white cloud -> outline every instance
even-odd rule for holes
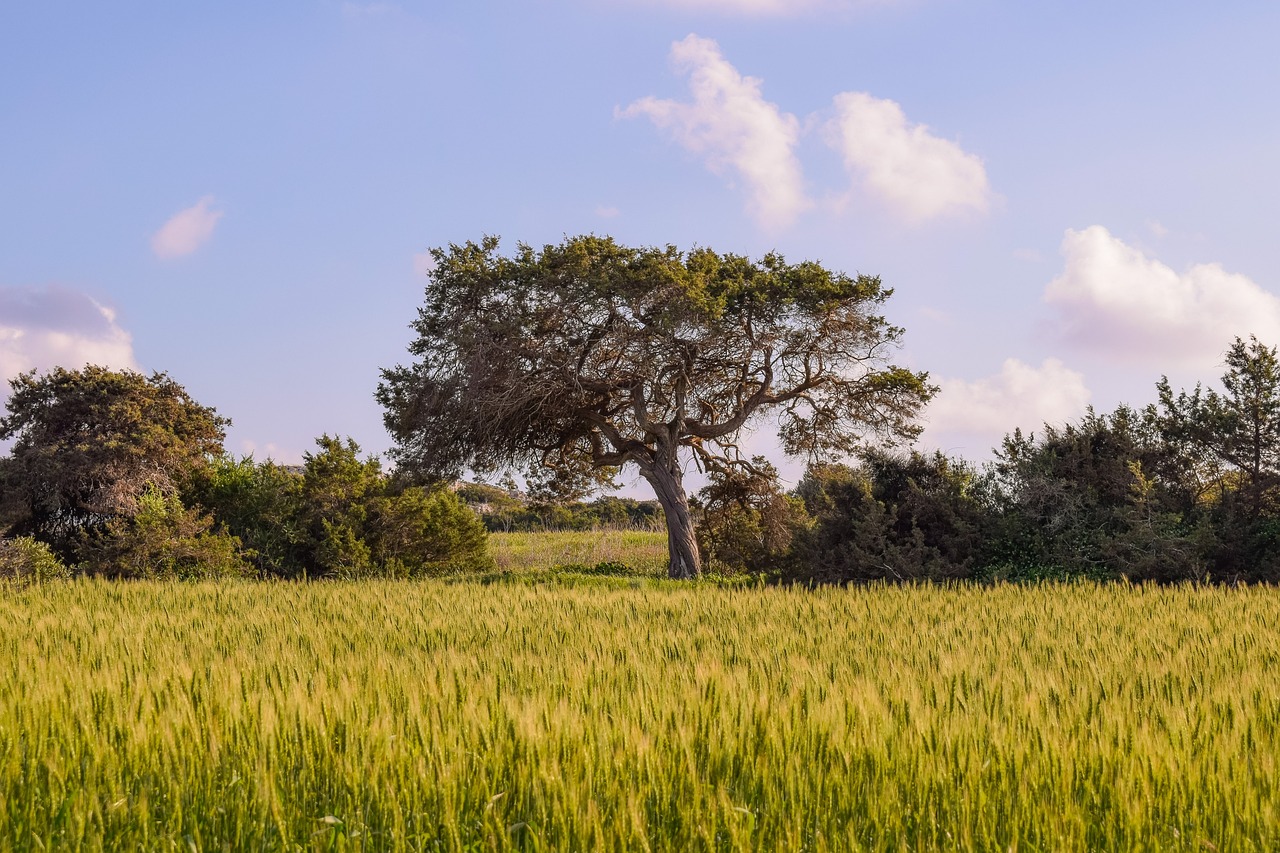
[[[595,213],[598,217],[610,219],[618,217],[620,215],[620,211],[617,207],[601,205],[596,207]]]
[[[42,288],[0,288],[0,379],[5,382],[23,372],[33,369],[47,369],[58,366],[76,370],[90,363],[116,368],[136,369],[130,334],[118,325],[114,311],[84,294],[57,286]],[[0,398],[7,395],[7,385],[0,385]]]
[[[719,175],[727,170],[737,175],[747,187],[749,212],[764,228],[786,227],[811,204],[804,192],[801,166],[793,151],[800,137],[800,123],[794,115],[781,112],[777,106],[763,99],[760,80],[743,76],[723,57],[715,41],[692,35],[672,45],[671,60],[677,71],[688,74],[692,103],[645,97],[616,112],[618,116],[628,118],[646,116],[688,150],[704,157],[708,167]]]
[[[1003,436],[1017,428],[1036,431],[1045,423],[1059,423],[1075,419],[1085,412],[1091,395],[1082,374],[1066,367],[1057,359],[1047,359],[1037,368],[1014,358],[1005,359],[999,374],[974,381],[944,378],[937,381],[941,390],[927,408],[924,443],[947,449],[963,448],[971,454],[998,446]]]
[[[217,224],[224,214],[210,208],[214,202],[213,196],[205,196],[196,204],[173,215],[151,238],[151,247],[156,256],[163,259],[185,256],[197,250],[210,239]]]
[[[753,16],[791,16],[820,11],[835,11],[874,6],[892,5],[898,0],[648,0],[650,5],[662,5],[688,11],[706,11]]]
[[[1234,337],[1254,334],[1271,345],[1280,342],[1280,299],[1243,275],[1230,273],[1217,264],[1198,264],[1181,274],[1114,237],[1103,226],[1093,226],[1080,231],[1066,230],[1061,249],[1065,260],[1065,270],[1046,287],[1044,298],[1055,310],[1060,334],[1069,342],[1109,358],[1159,365],[1216,365]]]
[[[840,153],[851,176],[867,191],[877,196],[908,223],[918,223],[931,219],[970,211],[984,213],[990,208],[991,194],[985,169],[980,158],[963,150],[957,143],[934,136],[926,125],[909,123],[899,103],[860,92],[846,92],[835,96],[834,103],[836,117],[826,125],[828,143]]]

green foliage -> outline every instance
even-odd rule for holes
[[[107,577],[136,579],[145,578],[183,579],[246,576],[253,570],[240,554],[240,542],[224,532],[214,529],[214,519],[195,508],[185,508],[177,495],[167,495],[154,487],[148,487],[137,499],[137,511],[131,515],[114,517],[101,527],[84,531],[77,551],[81,556],[80,570],[89,574]]]
[[[386,566],[388,576],[413,577],[491,571],[497,566],[487,550],[487,531],[481,520],[457,495],[445,490],[430,491],[413,487],[378,498],[371,507],[370,529],[374,558]]]
[[[308,532],[307,573],[314,576],[359,577],[413,577],[426,575],[488,571],[495,567],[486,547],[486,530],[481,520],[454,494],[441,490],[429,491],[416,487],[405,488],[384,475],[377,457],[360,458],[358,445],[349,438],[345,441],[326,435],[317,440],[318,451],[305,455],[300,494],[301,527]]]
[[[461,483],[454,492],[480,516],[486,528],[492,532],[591,530],[601,528],[659,529],[663,523],[662,510],[656,501],[604,495],[589,501],[579,501],[547,503],[526,499],[514,493],[514,489],[484,484]]]
[[[1274,526],[1280,515],[1280,364],[1275,347],[1266,347],[1251,336],[1248,343],[1238,337],[1225,355],[1226,369],[1222,377],[1223,392],[1196,386],[1193,392],[1174,395],[1166,378],[1158,385],[1164,438],[1180,459],[1182,469],[1198,484],[1202,510],[1214,535],[1208,552],[1211,571],[1217,578],[1235,580],[1280,580],[1280,561],[1274,549]]]
[[[999,519],[993,531],[991,563],[1008,567],[1015,577],[1048,565],[1072,575],[1167,581],[1202,577],[1204,572],[1202,532],[1186,509],[1195,502],[1190,485],[1170,476],[1178,467],[1170,460],[1170,448],[1161,435],[1161,421],[1153,408],[1140,413],[1123,405],[1108,415],[1091,411],[1078,423],[1057,427],[1046,424],[1040,437],[1016,432],[1006,438],[994,470]]]
[[[512,258],[499,256],[497,238],[432,251],[436,264],[414,327],[413,364],[384,370],[378,390],[398,470],[421,481],[454,481],[466,468],[482,473],[520,468],[539,497],[577,498],[606,483],[624,466],[633,464],[654,489],[668,527],[671,576],[694,576],[701,570],[683,478],[685,456],[695,456],[709,470],[743,465],[735,440],[743,428],[769,411],[777,417],[786,452],[822,456],[853,452],[872,442],[908,439],[920,432],[913,418],[934,391],[926,376],[886,363],[903,334],[879,313],[890,294],[874,276],[851,277],[810,262],[790,264],[774,253],[756,261],[707,249],[629,248],[606,237],[578,236],[538,250],[521,244]]]
[[[796,490],[814,524],[798,536],[787,575],[791,579],[824,582],[931,579],[936,580],[971,577],[982,557],[988,514],[976,491],[976,474],[968,464],[937,454],[928,456],[913,452],[908,455],[868,454],[859,468],[837,465],[812,466]]]
[[[187,500],[210,511],[219,524],[242,543],[244,557],[252,563],[261,577],[299,578],[306,573],[310,541],[303,517],[303,478],[300,473],[268,460],[258,464],[250,455],[237,460],[229,455],[215,458],[196,478],[186,493]]]
[[[71,573],[46,544],[28,536],[0,539],[0,580],[8,580],[21,582],[40,582],[49,580],[70,578]]]
[[[210,457],[220,454],[227,420],[194,401],[181,386],[161,372],[146,377],[138,373],[90,366],[72,372],[58,367],[39,377],[34,370],[11,380],[6,416],[0,419],[0,440],[14,440],[9,456],[0,460],[0,515],[13,531],[28,533],[52,545],[62,556],[75,558],[75,547],[86,531],[137,513],[141,496],[150,489],[173,496]]]
[[[755,457],[750,466],[709,471],[709,484],[699,492],[697,533],[699,545],[712,571],[723,573],[776,573],[788,556],[796,533],[808,528],[810,520],[801,499],[782,493],[776,469],[762,457]]]

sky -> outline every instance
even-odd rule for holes
[[[1262,2],[947,0],[598,0],[99,2],[44,2],[0,5],[0,375],[89,363],[167,373],[231,421],[227,449],[294,464],[322,433],[352,436],[370,453],[390,446],[374,396],[380,369],[409,361],[410,324],[423,297],[429,248],[500,234],[507,250],[584,233],[608,234],[629,245],[703,246],[758,258],[771,250],[847,272],[879,275],[894,292],[885,313],[906,331],[898,362],[928,373],[940,388],[919,446],[982,461],[1006,432],[1076,419],[1087,409],[1151,403],[1162,374],[1177,387],[1216,381],[1235,335],[1280,345],[1280,51],[1280,3]]]

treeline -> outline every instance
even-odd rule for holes
[[[941,454],[869,452],[857,466],[831,465],[812,467],[792,494],[779,491],[773,471],[761,459],[754,473],[720,474],[701,494],[700,542],[709,558],[724,570],[765,572],[794,580],[824,583],[912,579],[1081,577],[1146,581],[1280,582],[1280,371],[1275,348],[1237,339],[1227,354],[1221,392],[1202,388],[1176,394],[1165,379],[1156,386],[1157,401],[1139,410],[1125,405],[1110,413],[1090,412],[1078,422],[1007,436],[993,463],[980,467]]]
[[[170,377],[88,367],[75,372],[59,368],[39,377],[34,372],[12,379],[7,417],[0,419],[0,440],[14,441],[9,455],[0,460],[0,576],[48,577],[84,574],[121,578],[239,576],[271,578],[414,576],[492,569],[482,522],[455,494],[445,489],[427,490],[384,473],[377,457],[362,458],[356,442],[323,435],[299,468],[228,456],[222,448],[227,420],[197,403]]]
[[[993,462],[981,466],[941,454],[868,452],[855,464],[814,465],[789,493],[766,460],[717,472],[692,503],[699,546],[712,571],[754,573],[787,581],[825,583],[897,580],[1088,578],[1149,581],[1280,582],[1280,369],[1275,348],[1238,338],[1227,354],[1220,390],[1173,391],[1166,379],[1157,384],[1153,404],[1089,413],[1077,422],[1007,435]],[[254,576],[268,578],[403,577],[492,570],[484,539],[488,531],[585,529],[602,526],[661,527],[663,518],[655,502],[612,497],[570,504],[529,501],[513,487],[470,483],[430,489],[402,481],[350,441],[323,435],[299,467],[228,456],[222,445],[227,420],[192,400],[170,377],[89,368],[18,376],[0,424],[0,438],[13,444],[0,466],[0,575],[53,576],[80,573],[116,577]]]

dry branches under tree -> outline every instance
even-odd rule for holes
[[[536,487],[565,496],[608,482],[621,467],[632,464],[652,486],[667,518],[671,577],[692,577],[702,569],[682,477],[688,461],[714,471],[750,465],[735,445],[743,430],[768,415],[776,419],[784,452],[819,459],[856,452],[869,441],[890,442],[917,434],[914,418],[934,391],[926,376],[888,362],[903,333],[878,313],[891,292],[870,276],[851,277],[810,262],[790,264],[774,253],[756,261],[707,249],[628,248],[606,237],[580,236],[538,251],[521,244],[512,258],[499,255],[497,237],[433,250],[434,268],[414,327],[413,364],[385,370],[377,394],[396,445],[393,454],[401,472],[422,479],[454,478],[466,467],[481,473],[519,467]]]

